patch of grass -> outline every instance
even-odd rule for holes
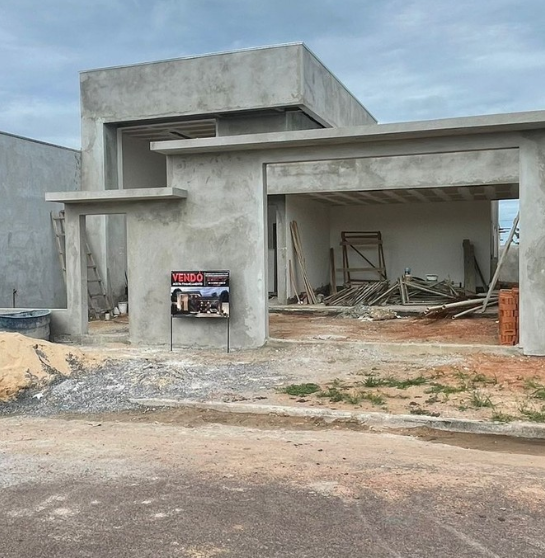
[[[533,390],[531,397],[539,399],[545,400],[545,385],[541,383],[534,380],[527,380],[524,387],[528,390]]]
[[[398,389],[406,389],[413,386],[419,386],[427,383],[428,379],[422,376],[419,376],[415,378],[407,378],[403,380],[397,380],[393,378],[388,378],[388,387],[394,387]]]
[[[364,387],[371,388],[378,387],[386,385],[387,380],[383,378],[379,378],[371,375],[372,376],[367,376],[362,383]]]
[[[426,393],[442,393],[448,395],[462,392],[467,391],[467,386],[463,385],[455,386],[434,382],[428,390],[426,390]]]
[[[541,406],[541,410],[531,409],[524,405],[520,409],[520,413],[527,419],[532,422],[537,422],[541,423],[545,422],[545,406]]]
[[[370,392],[366,392],[363,396],[363,398],[367,400],[373,404],[374,405],[380,406],[385,404],[385,402],[384,397],[380,394]]]
[[[344,394],[335,387],[331,387],[326,390],[321,391],[316,395],[321,398],[328,398],[332,402],[339,402],[344,400]]]
[[[363,386],[368,388],[381,387],[389,387],[403,390],[413,386],[418,386],[427,383],[428,379],[422,376],[414,378],[406,378],[401,380],[391,377],[381,378],[371,375],[365,378],[363,382]]]
[[[279,391],[286,394],[293,396],[304,396],[312,394],[321,390],[320,386],[314,383],[304,383],[302,384],[291,384],[280,389]]]
[[[511,415],[500,412],[494,412],[491,418],[491,420],[495,422],[508,423],[514,421],[516,417],[515,417]]]
[[[353,405],[357,405],[366,400],[374,405],[381,406],[385,404],[385,400],[382,394],[372,392],[362,391],[351,392],[349,391],[342,391],[337,387],[332,385],[327,389],[320,392],[316,396],[329,399],[332,402],[345,402]]]
[[[471,403],[473,407],[478,408],[494,408],[494,405],[488,395],[484,395],[474,390],[471,397]]]

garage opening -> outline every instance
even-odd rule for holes
[[[387,327],[365,327],[366,322],[401,316],[457,317],[443,322],[446,330],[439,336],[444,342],[497,344],[497,290],[493,292],[484,315],[477,308],[486,296],[500,255],[499,201],[518,199],[518,184],[367,191],[342,191],[284,195],[284,245],[277,247],[277,252],[285,251],[285,258],[277,258],[276,282],[279,286],[278,297],[271,299],[270,335],[289,336],[285,315],[302,316],[315,311],[316,321],[305,320],[306,337],[327,336],[340,329],[334,316],[348,316],[359,319],[358,331],[349,333],[348,338],[384,340],[398,338],[433,341],[433,330],[408,321],[406,331],[397,324],[391,333]],[[495,287],[515,285],[519,278],[504,275]],[[460,321],[465,314],[478,317],[471,324],[486,319],[482,328]],[[296,222],[300,241],[294,240],[291,225]],[[297,317],[290,318],[298,331]],[[508,267],[513,270],[517,268],[518,260]]]

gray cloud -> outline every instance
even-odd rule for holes
[[[541,0],[283,0],[48,0],[38,3],[34,0],[0,1],[0,130],[72,146],[79,147],[79,70],[240,48],[303,40],[356,95],[380,121],[398,121],[545,108],[545,13]]]

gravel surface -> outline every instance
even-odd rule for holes
[[[199,351],[167,352],[134,348],[101,349],[101,354],[107,358],[97,369],[78,369],[68,378],[59,378],[46,387],[26,390],[16,401],[0,404],[0,415],[18,414],[48,416],[63,413],[96,413],[121,411],[138,408],[128,400],[142,398],[179,398],[201,400],[242,401],[274,400],[277,394],[275,388],[289,383],[330,381],[336,378],[345,378],[363,370],[400,371],[414,373],[441,365],[461,361],[459,356],[433,356],[419,355],[408,358],[386,352],[334,343],[313,345],[268,346],[258,350],[231,353]]]
[[[0,414],[23,413],[27,415],[45,416],[61,413],[89,413],[126,410],[136,407],[128,399],[146,397],[187,398],[201,400],[212,399],[241,400],[243,393],[253,394],[253,398],[259,398],[259,392],[271,390],[286,378],[276,373],[268,365],[261,363],[224,363],[213,366],[181,361],[139,358],[127,360],[108,360],[95,371],[80,371],[65,379],[60,379],[44,389],[29,390],[18,400],[0,405]]]

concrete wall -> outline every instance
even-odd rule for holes
[[[423,277],[427,274],[438,274],[440,279],[449,278],[456,282],[463,282],[463,239],[468,238],[474,243],[476,256],[485,277],[488,281],[490,264],[491,211],[489,202],[446,202],[438,203],[393,204],[376,206],[347,206],[331,208],[331,233],[330,242],[335,251],[337,267],[343,267],[340,245],[340,231],[381,231],[388,277],[392,280],[403,274],[405,268],[409,267],[415,276]],[[359,256],[350,254],[350,262],[353,266],[362,267]],[[337,272],[337,284],[342,285],[342,272]],[[375,255],[372,261],[378,260]]]
[[[315,116],[318,120],[333,127],[359,126],[375,124],[376,120],[365,108],[327,68],[322,63],[311,51],[305,48],[302,52],[303,62],[303,94],[304,104]]]
[[[299,294],[305,289],[298,260],[293,247],[290,226],[291,221],[297,222],[303,248],[307,272],[311,285],[316,288],[329,283],[330,214],[330,208],[320,203],[314,201],[304,196],[286,196],[286,220],[287,258],[291,261]],[[289,297],[295,296],[293,290],[289,276],[289,268],[286,267],[288,292]]]
[[[136,188],[166,187],[166,157],[160,154],[150,151],[149,146],[149,141],[135,138],[122,134],[122,183],[121,187],[125,189]]]
[[[288,45],[83,72],[81,76],[82,136],[82,190],[96,190],[135,187],[164,186],[161,155],[145,153],[136,140],[123,139],[122,185],[118,171],[117,126],[122,123],[153,121],[195,115],[220,115],[218,129],[219,135],[231,135],[316,128],[321,125],[334,126],[374,122],[365,109],[317,60],[303,44]],[[126,255],[120,248],[125,242],[123,222],[116,218],[93,217],[88,220],[88,237],[102,275],[111,278],[110,287],[113,293],[120,293],[124,285],[122,269],[125,264]],[[269,111],[276,108],[291,110],[277,115],[256,117],[248,115],[249,111]],[[298,109],[311,113],[311,119]]]
[[[86,332],[85,298],[81,299],[84,288],[82,281],[84,262],[81,257],[81,230],[84,225],[80,216],[103,212],[127,214],[128,270],[131,342],[150,345],[170,343],[170,271],[177,269],[231,269],[231,343],[233,348],[250,348],[262,345],[267,336],[266,213],[261,162],[252,155],[216,155],[183,158],[173,156],[169,169],[169,184],[188,190],[188,200],[84,205],[67,205],[67,249],[72,277],[69,293],[69,327],[72,334],[79,335]],[[227,324],[224,320],[204,319],[198,321],[178,319],[174,321],[174,344],[222,348],[226,342]],[[208,180],[207,187],[203,189],[203,179]]]
[[[16,306],[31,308],[62,308],[66,306],[66,291],[49,212],[63,209],[62,205],[46,203],[44,199],[45,192],[78,190],[80,185],[80,154],[76,151],[6,134],[0,133],[0,307],[12,307],[12,290],[17,289]]]

